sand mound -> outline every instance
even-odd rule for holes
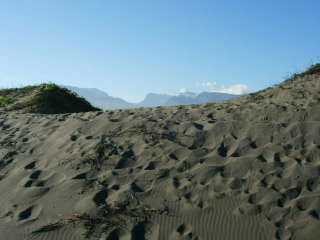
[[[0,109],[3,108],[7,111],[19,111],[25,113],[36,113],[49,114],[68,113],[72,113],[94,111],[98,110],[90,105],[85,99],[81,98],[74,93],[68,90],[69,89],[62,88],[54,84],[43,84],[38,86],[30,86],[22,88],[12,89],[4,89],[0,90]]]
[[[118,111],[52,115],[26,114],[7,112],[0,112],[0,193],[0,234],[7,239],[106,239],[110,240],[147,239],[198,239],[219,240],[296,239],[307,240],[318,239],[320,222],[320,76],[316,73],[298,76],[272,88],[239,99],[218,104]]]

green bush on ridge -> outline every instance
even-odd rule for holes
[[[65,88],[59,86],[53,83],[47,83],[36,86],[28,86],[21,88],[4,89],[0,90],[0,107],[6,107],[7,110],[18,110],[23,112],[34,113],[50,114],[69,113],[86,112],[91,111],[95,111],[100,110],[94,107],[86,100],[75,93]]]
[[[5,107],[5,106],[14,102],[13,98],[5,96],[0,96],[0,107]]]

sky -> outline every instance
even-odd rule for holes
[[[320,0],[271,0],[267,1],[231,0],[189,0],[107,0],[2,0],[0,6],[0,87],[14,87],[45,82],[54,82],[58,84],[98,88],[113,96],[121,97],[129,101],[137,102],[143,99],[146,94],[152,92],[173,94],[186,91],[216,91],[234,93],[243,93],[256,91],[281,82],[292,73],[300,71],[320,59]]]

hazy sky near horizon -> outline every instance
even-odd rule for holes
[[[174,93],[187,90],[194,91],[212,91],[241,92],[258,90],[277,83],[293,72],[299,71],[320,58],[320,2],[316,0],[283,0],[255,1],[251,0],[233,1],[201,0],[197,1],[167,0],[109,0],[69,0],[3,0],[0,6],[0,87],[12,87],[49,81],[67,85],[99,88],[114,96],[118,96],[130,101],[140,101],[148,92],[165,93]]]

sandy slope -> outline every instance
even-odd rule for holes
[[[166,108],[128,110],[102,113],[98,112],[58,115],[21,114],[13,112],[0,112],[0,239],[105,239],[231,239],[318,239],[320,223],[320,82],[319,75],[311,75],[286,82],[279,86],[247,97],[220,104]]]

